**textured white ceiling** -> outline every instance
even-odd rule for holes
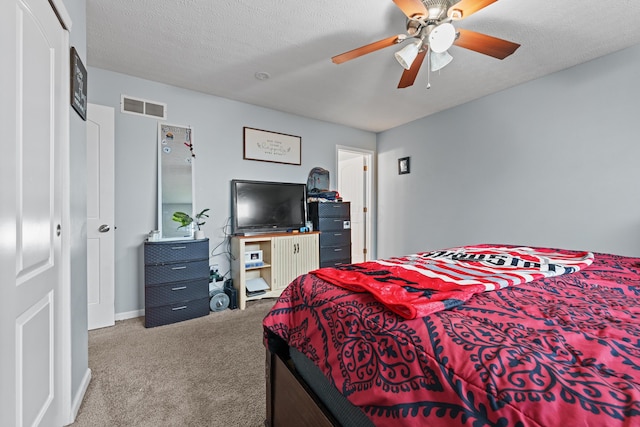
[[[434,113],[630,46],[640,43],[640,2],[627,0],[500,0],[454,25],[522,44],[513,55],[502,61],[455,46],[449,50],[455,59],[445,69],[430,75],[431,89],[427,90],[426,61],[413,86],[405,89],[396,89],[403,70],[392,55],[402,46],[392,46],[339,65],[330,62],[332,56],[405,31],[405,17],[391,0],[114,0],[87,0],[87,61],[88,65],[295,114],[376,132],[386,130]],[[262,81],[255,78],[255,72],[268,72],[272,78]]]

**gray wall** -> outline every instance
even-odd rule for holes
[[[636,78],[640,65],[640,45],[625,50],[507,90],[379,134],[378,139],[378,257],[385,257],[463,244],[486,243],[505,243],[585,249],[640,257],[640,183],[638,115],[640,111],[640,81]],[[411,156],[411,174],[397,175],[397,158]]]
[[[157,120],[149,118],[120,113],[121,94],[169,104],[167,123],[192,126],[194,134],[194,151],[196,155],[196,209],[210,208],[212,214],[203,228],[216,254],[226,250],[224,229],[230,215],[230,179],[249,179],[306,183],[308,173],[313,167],[320,166],[329,170],[335,188],[336,145],[375,150],[376,134],[297,116],[140,79],[100,69],[89,67],[89,102],[114,107],[116,111],[115,126],[116,261],[116,313],[123,314],[144,308],[142,244],[148,232],[156,228]],[[243,126],[302,136],[302,166],[243,160]],[[228,272],[228,260],[226,256],[216,256],[209,262],[219,264],[222,272]]]
[[[70,180],[70,205],[69,209],[71,225],[71,241],[70,280],[71,352],[71,399],[76,397],[88,368],[87,295],[87,278],[86,191],[86,122],[82,120],[73,108],[69,106],[70,124],[69,172]],[[75,47],[86,66],[86,0],[63,0],[72,22],[72,27],[70,33],[70,45]]]

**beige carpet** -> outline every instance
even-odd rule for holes
[[[238,426],[247,427],[264,425],[265,413],[265,380],[264,376],[265,354],[262,338],[262,320],[276,300],[271,299],[250,302],[245,310],[228,310],[184,322],[147,329],[143,326],[143,317],[116,322],[115,326],[89,332],[89,366],[92,371],[92,379],[73,427],[92,426]]]

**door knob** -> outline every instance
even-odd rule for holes
[[[110,227],[106,224],[102,224],[98,229],[99,232],[104,233],[109,231],[110,229]]]

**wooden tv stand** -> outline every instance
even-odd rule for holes
[[[310,232],[306,233],[278,233],[247,236],[233,236],[231,240],[231,252],[232,256],[231,269],[234,287],[238,294],[238,305],[240,309],[245,309],[247,301],[257,299],[278,297],[287,286],[298,276],[319,268],[319,232]],[[253,279],[262,279],[266,285],[265,293],[252,296],[247,295],[247,281]],[[253,260],[250,254],[254,255]]]

